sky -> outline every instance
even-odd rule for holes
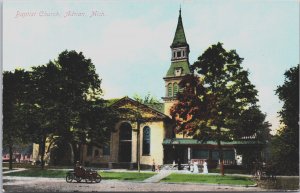
[[[280,126],[278,113],[283,105],[275,94],[276,87],[284,83],[284,72],[299,63],[299,1],[295,0],[156,0],[99,0],[71,1],[63,0],[57,1],[17,0],[4,0],[3,7],[3,70],[10,71],[20,67],[29,71],[32,66],[43,65],[51,60],[55,60],[63,50],[75,50],[79,52],[83,52],[84,56],[91,59],[102,81],[102,87],[104,91],[104,98],[119,98],[125,96],[131,97],[136,94],[143,96],[150,94],[159,99],[165,95],[164,78],[171,63],[171,51],[170,47],[176,30],[180,5],[182,10],[183,24],[187,41],[190,46],[190,63],[193,64],[202,53],[211,45],[221,42],[226,50],[236,50],[240,57],[244,58],[242,66],[250,72],[249,78],[258,91],[258,97],[262,112],[267,114],[266,120],[272,124],[272,130],[275,131]]]

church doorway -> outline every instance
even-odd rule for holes
[[[119,130],[119,153],[118,158],[119,156],[119,162],[131,162],[132,146],[132,127],[129,123],[125,122],[124,122],[120,125]]]

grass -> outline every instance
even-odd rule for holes
[[[12,168],[26,168],[30,169],[33,168],[37,169],[41,168],[41,166],[33,165],[30,163],[20,163],[14,162],[12,166],[14,167]],[[60,168],[58,169],[71,169],[74,167],[72,166],[45,166],[45,169],[49,168],[49,169],[51,168],[56,169]],[[2,167],[7,167],[7,168],[9,167],[9,163],[2,163]]]
[[[227,176],[211,175],[191,174],[172,174],[162,180],[162,182],[185,182],[200,183],[219,184],[238,185],[253,185],[256,183],[250,179],[250,178],[245,177],[233,176]]]
[[[249,172],[245,171],[247,170],[237,169],[224,169],[225,175],[228,174],[249,174]],[[214,168],[216,169],[209,169],[209,172],[212,173],[220,173],[220,169]]]
[[[66,174],[66,171],[60,170],[49,170],[43,169],[45,170],[37,169],[30,169],[26,170],[17,172],[15,172],[5,174],[2,175],[6,176],[12,176],[29,177],[41,177],[58,178],[65,178]]]
[[[59,170],[51,170],[43,169],[45,170],[37,169],[27,169],[29,170],[4,174],[4,176],[12,176],[31,177],[40,177],[59,178],[65,178],[66,176],[67,171]],[[100,174],[104,180],[109,180],[113,179],[120,180],[125,180],[142,181],[154,175],[155,173],[148,172],[146,173],[140,172],[142,173],[132,172],[100,172]]]
[[[155,175],[155,173],[149,172],[145,173],[141,172],[142,173],[134,172],[102,172],[100,173],[103,178],[104,179],[108,179],[125,180],[142,181],[154,175]]]

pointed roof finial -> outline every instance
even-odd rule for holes
[[[186,39],[183,26],[182,22],[181,11],[181,3],[180,6],[178,21],[177,26],[175,34],[172,45],[171,44],[171,48],[175,47],[175,46],[179,47],[177,46],[183,46],[188,45]]]
[[[180,6],[179,14],[181,17],[181,3]]]

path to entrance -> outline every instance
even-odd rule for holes
[[[159,173],[151,177],[144,180],[143,182],[155,183],[158,182],[169,175],[175,171],[169,170],[161,170]]]
[[[3,174],[10,173],[23,171],[28,169],[25,168],[17,168],[15,169],[3,172],[1,173]]]

